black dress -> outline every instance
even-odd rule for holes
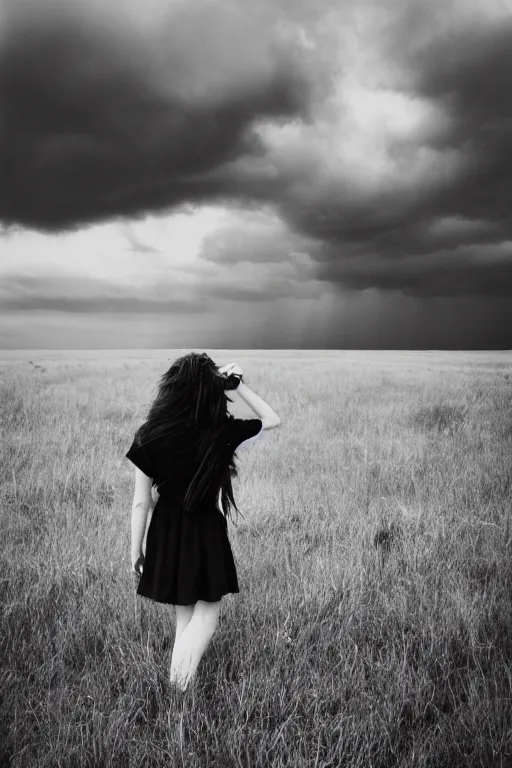
[[[155,441],[140,446],[138,430],[126,455],[140,470],[158,484],[167,481],[153,511],[147,535],[144,565],[136,593],[161,603],[190,605],[199,600],[216,602],[225,594],[239,592],[236,568],[227,532],[227,521],[218,504],[218,493],[202,505],[200,509],[186,511],[182,504],[188,484],[196,469],[191,461],[166,455],[165,447]],[[262,429],[262,421],[258,419],[238,419],[229,415],[218,446],[226,465],[241,443],[258,435]]]

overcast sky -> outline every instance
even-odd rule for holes
[[[214,0],[5,0],[0,35],[0,348],[448,348],[475,349],[512,348],[512,0]]]

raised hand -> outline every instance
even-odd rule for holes
[[[235,374],[241,376],[243,376],[243,371],[241,367],[241,366],[236,363],[232,363],[230,369],[228,373],[228,375]]]
[[[232,374],[236,374],[240,376],[243,376],[243,371],[240,366],[236,363],[230,363],[223,366],[219,369],[219,373],[227,377]]]

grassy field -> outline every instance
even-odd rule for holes
[[[1,525],[0,768],[148,768],[176,766],[191,768],[303,768],[472,767],[512,766],[512,353],[240,352],[208,350],[219,365],[236,360],[244,369],[246,382],[281,416],[282,424],[240,455],[235,497],[246,519],[228,527],[242,591],[223,598],[220,627],[202,662],[195,685],[179,699],[166,684],[173,639],[174,609],[136,597],[129,542],[133,468],[124,457],[160,374],[181,351],[74,353],[0,353],[1,453]],[[236,394],[234,415],[253,415]]]

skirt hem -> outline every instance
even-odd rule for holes
[[[190,599],[180,598],[182,599],[164,599],[146,594],[137,591],[137,595],[151,601],[171,605],[190,605],[194,604],[199,600],[207,602],[216,602],[220,601],[222,597],[228,594],[239,594],[239,589],[233,589],[231,590],[227,590],[216,596],[211,595],[207,596],[199,595]]]

